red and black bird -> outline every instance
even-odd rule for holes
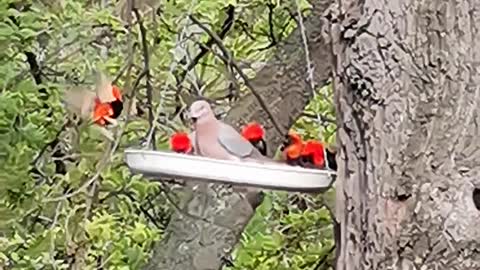
[[[255,122],[251,122],[243,127],[242,130],[241,135],[251,143],[263,156],[267,156],[267,145],[264,138],[264,134],[265,134],[264,130],[261,125]]]
[[[183,153],[188,154],[192,153],[193,149],[192,144],[190,138],[188,134],[184,132],[177,132],[170,137],[170,149],[175,152],[178,153]]]
[[[324,169],[325,165],[325,158],[324,147],[322,143],[318,141],[314,140],[310,140],[306,142],[302,150],[301,156],[301,160],[300,162],[302,167],[309,168],[313,168]]]
[[[96,124],[103,127],[112,124],[116,124],[115,119],[119,117],[123,109],[123,102],[120,89],[109,80],[103,73],[97,72],[96,80],[95,91],[91,91],[84,88],[75,88],[65,93],[65,97],[64,99],[69,109],[78,114],[82,119],[91,119]]]
[[[336,148],[332,146],[324,148],[326,153],[326,157],[328,164],[327,163],[328,168],[332,170],[337,171],[336,152],[337,154]]]
[[[303,141],[300,136],[296,133],[292,131],[290,131],[286,137],[283,143],[280,147],[280,149],[282,152],[282,156],[285,161],[288,165],[296,166],[300,166],[301,156],[304,144]]]

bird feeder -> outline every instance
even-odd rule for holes
[[[262,164],[253,162],[220,160],[198,156],[161,151],[127,149],[125,152],[126,158],[126,162],[131,171],[135,173],[140,173],[148,177],[169,177],[200,181],[224,183],[235,185],[260,187],[268,189],[279,190],[307,192],[317,192],[324,191],[329,188],[336,173],[328,170],[310,169],[295,167],[284,164]]]

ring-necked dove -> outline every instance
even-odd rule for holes
[[[248,141],[244,138],[231,126],[222,122],[216,118],[208,102],[203,100],[193,102],[190,108],[190,117],[194,123],[194,127],[195,131],[194,136],[194,146],[196,154],[207,157],[226,160],[255,160],[260,162],[268,160]]]

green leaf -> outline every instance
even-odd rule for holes
[[[9,37],[15,33],[15,30],[9,25],[5,23],[1,22],[0,23],[0,38],[1,38],[5,40],[8,36]]]
[[[132,238],[135,242],[140,243],[144,242],[147,237],[146,231],[146,227],[144,224],[136,222],[135,225],[134,229],[132,232]]]
[[[143,253],[139,246],[133,246],[135,247],[131,247],[127,248],[126,253],[126,257],[127,255],[130,266],[132,266],[133,269],[137,269],[140,264],[141,263],[143,258]]]
[[[37,33],[39,32],[32,30],[34,29],[24,28],[22,29],[18,32],[24,39],[26,39],[37,36]]]

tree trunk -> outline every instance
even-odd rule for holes
[[[480,80],[479,71],[480,55],[476,46],[480,43],[480,2],[475,0],[439,1],[435,0],[365,1],[343,0],[335,4],[326,18],[330,21],[329,34],[332,42],[335,96],[338,126],[339,162],[337,184],[337,216],[341,223],[340,256],[337,261],[337,270],[386,269],[480,269],[480,245],[479,206],[473,197],[478,196],[480,155],[477,148]]]
[[[190,186],[184,189],[185,195],[181,206],[190,216],[177,212],[173,215],[166,231],[164,240],[155,246],[153,257],[145,268],[149,270],[156,269],[182,270],[187,269],[195,270],[220,269],[224,256],[230,253],[239,239],[241,233],[253,215],[255,208],[261,200],[252,206],[240,193],[232,191],[228,186],[215,184],[199,184],[194,192]],[[308,91],[305,53],[300,31],[296,29],[279,47],[275,57],[263,68],[251,82],[256,91],[263,97],[277,121],[281,123],[286,131],[300,114],[311,97],[312,91]],[[330,67],[327,60],[331,52],[321,37],[321,15],[333,0],[315,0],[313,13],[305,25],[308,39],[310,52],[316,56],[312,59],[315,70],[315,84],[320,87],[327,83],[330,76]],[[257,100],[252,94],[248,94],[239,101],[230,111],[225,120],[238,127],[253,119],[264,125],[269,148],[269,154],[271,157],[285,134],[278,134],[274,129],[268,116],[261,108]],[[258,196],[260,192],[256,192],[248,197]],[[199,217],[194,219],[192,215]]]

